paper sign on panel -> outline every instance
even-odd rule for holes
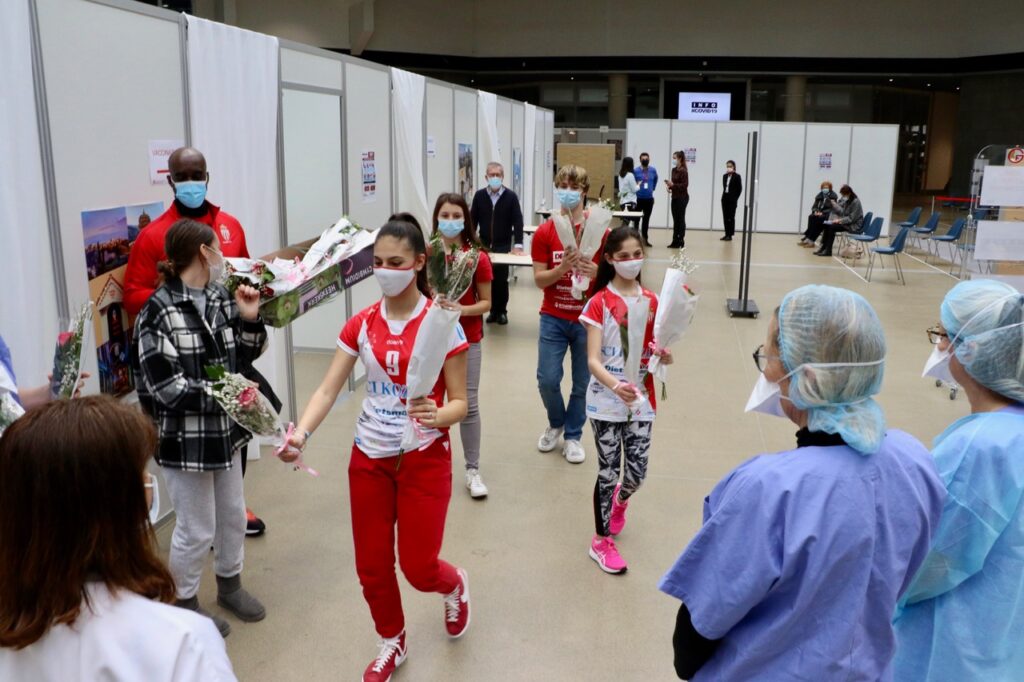
[[[1012,166],[987,166],[984,172],[981,195],[981,204],[987,206],[1024,206],[1024,167]]]
[[[987,261],[1024,261],[1024,222],[1004,221],[979,221],[978,226],[975,250],[975,259]]]

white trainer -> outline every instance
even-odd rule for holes
[[[578,464],[584,462],[586,455],[581,443],[577,440],[566,440],[563,447],[563,453],[566,459],[569,463]]]
[[[562,428],[553,428],[549,427],[544,430],[539,440],[537,447],[540,452],[550,452],[556,448],[557,446],[563,430]]]
[[[484,483],[477,469],[468,469],[466,472],[466,486],[469,490],[470,494],[472,498],[482,498],[488,496],[488,489]]]

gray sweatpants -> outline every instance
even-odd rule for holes
[[[176,514],[176,522],[171,541],[169,567],[177,587],[177,598],[190,599],[198,590],[204,563],[212,544],[214,549],[215,575],[229,578],[240,573],[243,565],[246,522],[240,455],[235,452],[230,469],[210,472],[190,472],[169,468],[162,469],[169,496]]]
[[[479,469],[481,434],[482,429],[479,406],[479,388],[482,358],[481,344],[477,342],[469,344],[467,374],[467,390],[468,408],[466,417],[460,424],[460,431],[464,454],[466,469]]]

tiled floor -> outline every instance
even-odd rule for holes
[[[718,242],[719,233],[690,232],[688,253],[703,264],[692,278],[702,297],[694,326],[675,352],[677,359],[655,429],[649,478],[630,506],[629,523],[618,544],[631,569],[625,576],[604,575],[586,555],[592,532],[591,496],[596,473],[589,430],[585,436],[588,460],[572,466],[557,454],[538,454],[534,444],[545,422],[535,383],[538,292],[526,270],[513,288],[509,326],[487,328],[481,398],[484,426],[483,473],[492,495],[485,501],[472,501],[462,486],[461,453],[455,456],[453,495],[442,556],[469,570],[474,608],[471,630],[456,643],[445,637],[440,596],[417,593],[402,581],[411,653],[394,680],[672,680],[671,635],[677,603],[656,591],[656,583],[699,526],[702,500],[718,478],[754,453],[791,448],[795,426],[776,418],[742,413],[757,374],[749,355],[765,336],[768,319],[730,319],[724,301],[736,293],[740,242]],[[263,681],[356,679],[375,652],[375,634],[354,573],[345,471],[359,399],[350,399],[338,406],[311,441],[306,459],[323,473],[315,480],[268,458],[253,464],[246,482],[248,502],[269,523],[266,537],[248,540],[244,582],[267,605],[268,619],[255,625],[234,621],[227,648],[241,680]],[[763,311],[771,312],[787,291],[807,283],[825,283],[860,291],[875,307],[887,331],[889,350],[882,402],[890,424],[928,441],[968,409],[963,397],[952,403],[947,393],[919,375],[930,350],[924,331],[937,320],[939,301],[955,281],[906,258],[906,287],[897,283],[890,264],[869,285],[831,259],[817,258],[795,245],[796,236],[759,235],[754,243],[751,294]],[[300,406],[315,387],[330,357],[307,354],[296,357]],[[652,250],[644,275],[647,286],[658,292],[669,253],[661,246]],[[208,573],[199,596],[213,609],[213,579]],[[659,246],[668,242],[668,231],[652,236]]]

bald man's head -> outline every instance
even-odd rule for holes
[[[209,178],[205,157],[196,149],[189,147],[183,147],[173,151],[168,159],[169,181],[173,187],[175,183],[191,181],[207,182]]]

